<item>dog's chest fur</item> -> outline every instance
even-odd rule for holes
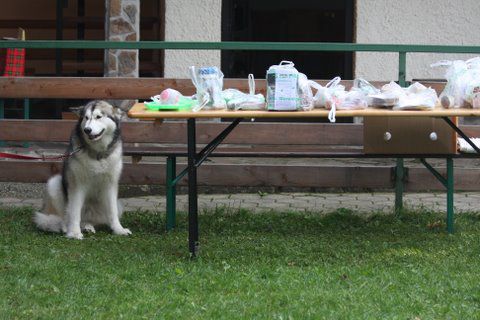
[[[93,159],[86,151],[82,151],[76,154],[69,165],[68,173],[75,175],[69,178],[69,183],[78,183],[85,186],[89,186],[91,190],[98,190],[98,187],[106,183],[109,184],[118,182],[122,168],[122,150],[121,145],[118,145],[108,157],[99,159]]]
[[[72,162],[71,166],[78,166],[82,168],[76,168],[75,172],[81,172],[81,175],[94,181],[101,177],[107,178],[110,177],[114,179],[119,177],[122,169],[122,148],[118,145],[108,157],[99,159],[94,159],[86,152],[81,152],[75,157],[75,161]]]

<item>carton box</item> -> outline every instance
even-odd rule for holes
[[[455,131],[443,120],[438,118],[422,117],[366,117],[364,120],[364,153],[369,154],[417,154],[421,155],[434,154],[451,154],[457,152],[457,136]],[[457,124],[457,117],[450,119]]]

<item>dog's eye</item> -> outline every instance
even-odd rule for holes
[[[99,119],[103,117],[100,115],[98,115],[94,118]]]
[[[89,116],[85,116],[85,119],[88,120],[91,118]]]

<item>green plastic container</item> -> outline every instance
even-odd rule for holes
[[[191,109],[195,103],[196,102],[192,99],[182,97],[177,104],[160,104],[153,101],[148,102],[144,102],[144,103],[148,110],[155,111],[186,111],[191,110]]]

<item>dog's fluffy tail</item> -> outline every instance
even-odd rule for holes
[[[55,232],[59,233],[63,231],[63,222],[62,218],[56,215],[51,215],[45,214],[41,212],[35,212],[33,219],[34,222],[39,229],[45,231],[51,232]]]

